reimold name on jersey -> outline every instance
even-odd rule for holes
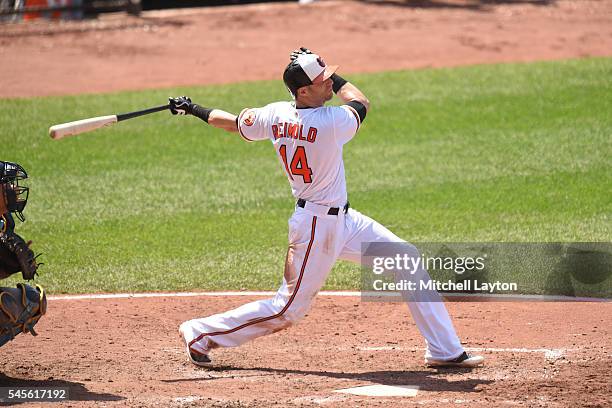
[[[304,126],[297,123],[284,122],[280,122],[271,126],[272,133],[274,137],[274,141],[280,138],[289,138],[299,140],[306,141],[310,143],[314,143],[316,139],[317,133],[317,128],[311,127],[310,126],[306,134],[304,134]]]

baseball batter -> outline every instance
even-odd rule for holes
[[[272,143],[297,201],[295,211],[289,221],[288,245],[283,283],[273,298],[249,303],[228,312],[184,322],[178,329],[185,343],[190,362],[203,367],[210,363],[209,353],[216,347],[234,347],[261,336],[273,333],[290,326],[304,317],[337,259],[361,263],[361,242],[383,242],[404,243],[412,256],[419,257],[418,250],[395,235],[379,223],[351,208],[348,202],[342,153],[345,145],[352,140],[366,117],[370,102],[359,89],[336,74],[337,66],[329,66],[317,55],[303,47],[291,53],[291,61],[284,70],[283,81],[295,99],[291,102],[277,102],[258,108],[246,108],[237,116],[219,109],[206,108],[193,103],[188,97],[169,98],[172,114],[194,115],[215,127],[238,133],[248,142],[267,140]],[[431,366],[475,367],[483,363],[483,357],[467,355],[461,345],[443,302],[407,302],[415,323],[426,340],[425,362]],[[333,96],[333,92],[345,103],[341,106],[324,106]],[[420,274],[427,277],[427,272],[421,269]]]

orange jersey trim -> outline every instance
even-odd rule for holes
[[[238,117],[238,130],[241,137],[248,142],[254,142],[254,140],[252,140],[245,136],[241,128],[242,120],[241,118],[244,113],[251,108],[244,108],[240,113]]]

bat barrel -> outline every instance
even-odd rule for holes
[[[111,125],[117,122],[117,115],[109,115],[98,117],[85,119],[52,126],[49,129],[49,133],[50,137],[57,140],[62,138],[94,130],[102,127]]]
[[[49,133],[50,137],[56,140],[69,136],[75,135],[111,125],[117,122],[169,109],[170,105],[163,105],[142,110],[123,114],[103,116],[99,117],[91,118],[55,125],[49,128]]]

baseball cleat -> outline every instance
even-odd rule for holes
[[[208,355],[204,354],[200,354],[191,350],[187,347],[187,352],[190,362],[197,366],[204,367],[209,366],[212,362]]]
[[[212,361],[207,354],[200,353],[191,349],[188,344],[185,338],[181,329],[179,329],[179,334],[184,345],[185,345],[185,349],[190,362],[197,366],[204,367],[211,365]]]
[[[469,354],[464,351],[460,356],[452,360],[442,360],[431,358],[426,358],[426,363],[428,367],[450,367],[471,368],[478,367],[484,363],[484,357],[480,356],[473,356]]]

